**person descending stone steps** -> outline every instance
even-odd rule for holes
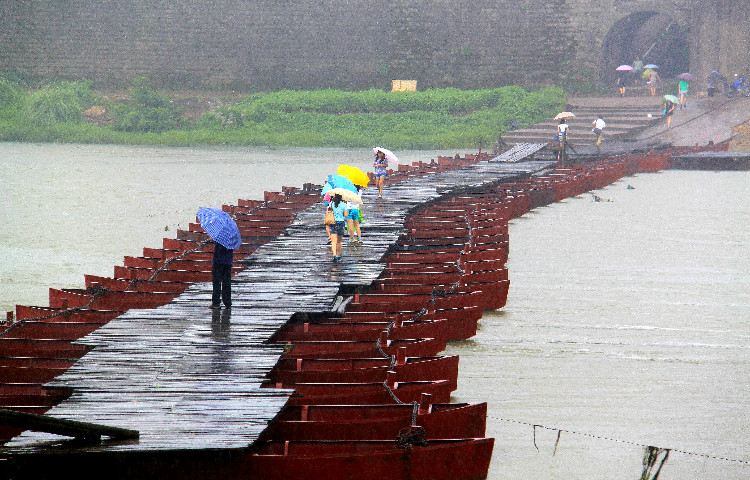
[[[598,149],[603,141],[603,131],[606,126],[606,124],[601,115],[598,115],[596,119],[592,123],[592,131],[595,136],[594,144]]]

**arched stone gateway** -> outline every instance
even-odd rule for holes
[[[611,27],[603,43],[600,64],[600,78],[607,83],[615,78],[615,68],[622,64],[632,64],[636,58],[640,58],[644,64],[658,64],[663,78],[671,78],[680,73],[690,71],[690,55],[687,29],[669,15],[653,11],[638,11],[622,18]]]

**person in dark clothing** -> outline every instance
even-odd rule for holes
[[[233,250],[227,248],[216,242],[215,245],[212,262],[212,269],[213,291],[211,308],[217,309],[221,307],[220,299],[226,307],[230,308],[232,304],[231,297],[231,277],[233,258]]]

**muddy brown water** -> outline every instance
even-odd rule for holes
[[[488,436],[496,437],[490,479],[639,479],[644,449],[639,444],[685,450],[707,456],[671,453],[658,478],[662,479],[750,479],[750,464],[710,458],[721,457],[750,462],[750,253],[750,173],[669,171],[630,177],[595,193],[605,201],[595,203],[590,193],[536,210],[511,222],[509,268],[511,283],[507,307],[483,317],[477,337],[451,346],[447,352],[460,355],[459,384],[454,400],[489,403]],[[558,428],[563,430],[555,453]]]

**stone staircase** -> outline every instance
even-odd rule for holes
[[[604,131],[605,138],[620,139],[640,131],[660,121],[661,115],[660,97],[636,97],[630,98],[608,97],[571,98],[566,109],[576,114],[576,118],[568,120],[569,127],[568,142],[574,146],[591,144],[594,139],[592,131],[592,123],[598,115],[602,116],[607,125]],[[558,121],[550,120],[508,132],[501,137],[507,144],[532,143],[547,143],[551,141],[555,141]]]

